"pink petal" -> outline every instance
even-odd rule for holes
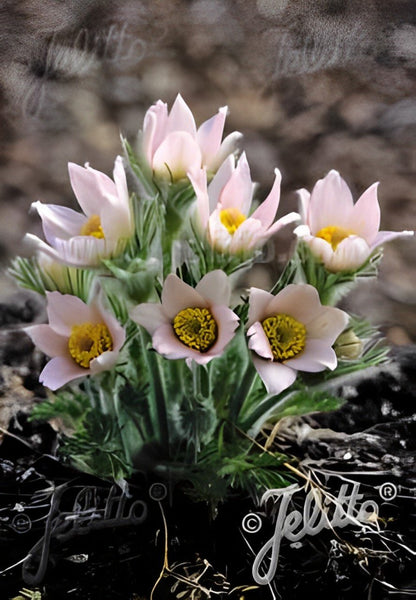
[[[226,106],[219,109],[218,113],[205,122],[198,128],[197,135],[197,141],[201,149],[203,164],[210,168],[211,164],[215,164],[216,156],[219,150],[228,108]]]
[[[67,207],[49,204],[43,204],[39,201],[32,204],[32,207],[36,209],[42,221],[43,232],[47,241],[53,246],[56,238],[68,239],[73,236],[80,235],[81,228],[86,223],[87,219],[84,215]]]
[[[182,309],[193,307],[207,307],[207,303],[203,297],[193,288],[181,280],[180,278],[173,274],[169,274],[165,280],[162,292],[162,302],[163,310],[168,319],[172,320]]]
[[[194,360],[198,358],[201,353],[188,347],[177,338],[171,324],[164,324],[156,330],[152,337],[153,347],[157,352],[169,359],[174,359],[191,358]]]
[[[273,353],[270,347],[268,339],[260,322],[256,321],[247,331],[247,336],[250,338],[248,344],[249,349],[253,351],[258,355],[264,359],[273,360]]]
[[[354,206],[349,221],[349,227],[353,233],[365,239],[367,243],[371,246],[378,232],[380,225],[380,209],[377,196],[378,183],[375,183],[363,193]]]
[[[252,357],[253,363],[266,388],[267,392],[270,394],[278,394],[289,387],[296,379],[297,374],[296,371],[281,363],[270,361],[260,358],[253,354]]]
[[[82,377],[87,376],[90,372],[90,370],[79,366],[69,357],[56,357],[49,361],[41,373],[39,379],[40,382],[51,390],[55,390],[61,387],[70,381]]]
[[[228,306],[231,294],[231,287],[229,279],[225,273],[221,270],[215,270],[206,274],[195,287],[195,291],[207,301],[212,304],[223,305]]]
[[[46,324],[41,324],[39,325],[35,325],[25,328],[24,331],[29,335],[36,347],[48,356],[53,357],[65,355],[68,353],[68,337],[59,334]]]
[[[314,318],[318,316],[321,312],[321,304],[318,292],[315,287],[308,284],[289,284],[274,297],[270,301],[266,309],[267,314],[264,315],[261,320],[269,316],[277,314],[287,314],[303,324],[310,322]]]
[[[330,271],[337,272],[344,270],[349,270],[358,268],[366,261],[370,254],[371,250],[366,242],[363,238],[356,236],[349,236],[338,245],[330,261],[326,266]]]
[[[97,323],[97,311],[93,307],[89,306],[77,297],[53,291],[54,292],[46,292],[47,302],[47,312],[50,327],[58,334],[64,336],[69,337],[73,325],[88,322]]]
[[[231,133],[224,139],[216,156],[214,161],[209,165],[208,165],[210,169],[214,171],[216,169],[222,164],[225,159],[237,149],[237,147],[243,136],[240,132],[235,131]]]
[[[328,368],[332,370],[337,366],[337,358],[335,352],[325,341],[315,339],[313,340],[307,340],[306,346],[303,353],[292,359],[285,361],[285,364],[296,370],[308,372],[319,372]]]
[[[188,172],[187,175],[195,191],[196,197],[196,203],[195,212],[199,226],[204,232],[206,229],[208,224],[209,214],[209,200],[207,188],[207,177],[205,169],[200,169],[193,173]]]
[[[108,198],[117,195],[115,184],[108,176],[103,173],[88,166],[85,168],[70,162],[68,167],[71,185],[79,204],[84,212],[88,217],[92,215],[101,215],[104,207],[108,204]]]
[[[260,221],[264,229],[269,228],[272,224],[276,215],[280,199],[280,194],[281,174],[279,170],[275,168],[275,179],[271,190],[268,196],[252,214],[250,218],[256,219]]]
[[[221,252],[226,252],[228,251],[233,237],[222,223],[220,219],[220,210],[216,208],[211,215],[208,222],[208,229],[207,236],[210,243],[212,247]]]
[[[154,153],[162,141],[166,133],[168,114],[167,105],[160,100],[159,100],[145,113],[143,128],[143,150],[150,166],[151,166]]]
[[[123,164],[123,160],[121,156],[117,156],[114,167],[113,176],[117,193],[117,200],[114,204],[114,222],[105,229],[103,225],[104,232],[108,231],[114,237],[126,236],[130,237],[134,231],[134,222],[127,183],[126,173]]]
[[[263,290],[258,288],[252,287],[250,289],[249,304],[248,319],[247,324],[249,327],[255,322],[264,320],[267,316],[271,316],[267,312],[267,308],[270,302],[274,297],[272,294]]]
[[[309,206],[309,220],[308,224],[313,235],[319,232],[322,228],[333,225],[347,228],[353,207],[353,199],[349,187],[336,170],[331,170],[325,177],[317,182],[314,187],[311,196]]]
[[[376,236],[371,247],[371,251],[372,250],[379,246],[383,244],[399,237],[408,237],[414,235],[414,231],[405,230],[400,232],[386,231],[380,231]]]
[[[322,306],[320,312],[313,318],[311,320],[304,323],[307,329],[307,337],[324,341],[331,346],[347,325],[349,320],[348,314],[338,308],[326,306]]]
[[[291,212],[284,216],[279,219],[269,227],[265,233],[266,239],[278,232],[282,228],[289,224],[292,224],[300,219],[300,215],[295,212]]]
[[[251,203],[253,187],[251,179],[249,166],[246,157],[245,153],[243,153],[240,158],[234,171],[222,191],[220,198],[221,209],[224,209],[233,207],[238,209],[245,215],[247,215],[249,211]]]
[[[106,325],[110,333],[112,339],[113,345],[113,351],[118,354],[125,341],[126,337],[126,332],[124,328],[116,318],[109,312],[103,309],[103,307],[99,304],[96,305],[92,302],[91,307],[97,309],[97,312],[100,317],[100,321]]]
[[[195,140],[196,136],[196,124],[192,112],[180,94],[178,94],[172,107],[169,115],[166,130],[167,134],[174,132],[180,131],[189,133]]]
[[[195,173],[201,168],[201,163],[202,159],[200,150],[195,140],[189,133],[182,131],[176,131],[169,134],[163,141],[157,149],[153,158],[153,169],[158,175],[169,178],[172,175],[174,179],[178,179],[186,177],[188,172]]]
[[[308,223],[309,219],[308,220],[309,209],[310,197],[310,193],[305,189],[298,189],[297,192],[299,200],[299,210],[303,223]]]
[[[328,267],[333,259],[334,252],[330,243],[325,240],[321,238],[314,237],[308,238],[306,235],[305,239],[311,250],[314,255],[323,262],[324,265]]]
[[[89,370],[92,375],[105,371],[110,370],[114,367],[117,362],[119,355],[119,351],[113,350],[115,351],[108,351],[103,353],[97,357],[95,359],[91,360]]]
[[[54,245],[56,253],[48,252],[46,248],[42,247],[40,249],[64,264],[71,266],[80,267],[97,266],[100,264],[101,258],[105,258],[111,256],[117,247],[117,243],[113,241],[104,239],[100,239],[93,236],[77,236],[66,240],[56,239]]]
[[[231,177],[235,169],[235,160],[233,155],[231,155],[223,162],[217,172],[208,186],[209,204],[209,212],[212,213],[217,207],[217,205],[220,201],[221,194],[226,184]]]
[[[129,313],[132,320],[142,326],[151,334],[152,336],[161,325],[171,322],[165,314],[161,305],[153,303],[144,303],[132,308]]]
[[[205,354],[211,357],[220,356],[223,352],[225,348],[232,339],[239,324],[239,318],[231,309],[226,306],[215,305],[215,306],[210,307],[211,312],[217,324],[218,330],[218,336],[215,343]]]
[[[257,247],[263,243],[267,237],[267,235],[259,220],[250,217],[241,224],[232,236],[229,247],[229,252],[234,253],[242,252],[245,250],[251,250]]]

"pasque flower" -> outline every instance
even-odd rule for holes
[[[56,389],[77,378],[111,369],[115,365],[120,350],[125,340],[125,330],[113,315],[104,309],[98,299],[88,304],[73,296],[54,291],[46,293],[47,299],[47,313],[49,323],[30,326],[24,329],[39,349],[51,358],[39,376],[40,382],[52,390]]]
[[[211,246],[220,251],[234,254],[252,250],[264,244],[267,239],[287,224],[299,219],[299,215],[294,212],[290,213],[274,222],[280,199],[280,189],[281,175],[279,170],[275,168],[275,178],[271,191],[265,200],[250,214],[253,194],[253,183],[251,179],[250,169],[244,152],[235,165],[234,156],[229,156],[224,162],[208,186],[206,172],[201,170],[195,175],[189,175],[197,197],[195,217],[197,227],[206,237]]]
[[[348,323],[348,315],[340,309],[322,305],[317,290],[309,284],[290,284],[275,296],[261,289],[251,288],[248,318],[248,327],[249,347],[252,351],[254,365],[269,393],[278,394],[292,384],[297,376],[297,371],[318,372],[328,368],[332,370],[337,366],[337,357],[332,345]]]
[[[227,155],[235,150],[236,142],[242,135],[236,131],[228,135],[221,143],[227,111],[227,107],[220,108],[217,115],[204,122],[197,130],[193,114],[179,93],[170,111],[168,114],[167,104],[160,100],[147,110],[144,120],[142,137],[143,151],[148,163],[156,174],[161,177],[176,180],[186,177],[189,172],[195,172],[204,165],[210,173],[216,171]]]
[[[117,156],[114,169],[114,181],[103,173],[88,166],[83,167],[70,162],[68,166],[71,185],[83,213],[78,212],[67,207],[36,202],[32,205],[37,211],[42,221],[43,231],[48,244],[30,234],[26,236],[35,243],[39,251],[47,254],[52,258],[70,266],[98,266],[102,257],[106,258],[119,254],[124,248],[127,240],[133,235],[134,223],[122,158]]]
[[[318,257],[329,271],[336,272],[344,270],[353,270],[360,267],[377,247],[395,238],[402,236],[413,235],[412,231],[393,232],[389,231],[379,231],[380,223],[380,209],[377,196],[378,182],[368,188],[354,204],[351,192],[348,186],[337,171],[332,170],[322,179],[317,181],[310,195],[304,188],[298,191],[303,219],[303,224],[295,229],[295,233],[308,244],[314,255]]]
[[[194,289],[173,274],[168,274],[162,290],[161,304],[145,303],[133,308],[130,315],[133,320],[144,327],[151,334],[154,349],[169,359],[186,358],[189,365],[192,360],[199,364],[205,364],[221,354],[234,335],[239,320],[236,314],[228,307],[231,291],[229,280],[223,271],[215,270],[206,274]]]

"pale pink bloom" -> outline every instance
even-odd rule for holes
[[[318,372],[328,368],[332,370],[337,366],[337,357],[332,345],[348,323],[348,315],[340,309],[322,305],[317,290],[309,284],[290,284],[275,296],[268,292],[255,288],[251,288],[248,321],[249,348],[253,351],[253,363],[269,394],[278,394],[292,384],[297,376],[297,371]]]
[[[298,190],[300,201],[303,224],[295,229],[295,233],[308,244],[313,253],[320,259],[328,270],[333,272],[357,269],[363,264],[377,247],[397,237],[413,235],[413,231],[392,232],[388,231],[379,231],[380,223],[380,209],[377,196],[378,183],[375,183],[364,192],[355,204],[350,189],[337,171],[332,170],[322,179],[317,181],[311,193],[304,189]]]
[[[265,200],[250,214],[254,185],[251,179],[250,169],[244,152],[235,165],[234,156],[228,156],[208,186],[206,171],[200,170],[196,175],[188,174],[194,187],[197,199],[194,218],[198,228],[206,237],[210,245],[219,251],[234,254],[246,251],[250,251],[261,246],[274,234],[284,226],[299,219],[299,214],[292,212],[274,222],[279,204],[281,175],[279,170],[275,168],[275,178],[271,191]]]
[[[152,170],[160,177],[177,180],[186,177],[189,172],[193,173],[205,166],[209,172],[214,172],[228,155],[235,150],[236,142],[241,136],[239,132],[234,132],[227,136],[221,143],[227,111],[227,107],[220,108],[217,115],[204,122],[197,130],[193,114],[179,93],[169,114],[167,104],[160,100],[147,110],[144,120],[142,140],[144,154]]]
[[[192,360],[201,365],[206,364],[214,358],[221,355],[233,336],[239,320],[236,314],[228,307],[231,291],[229,280],[223,271],[215,270],[206,274],[194,289],[173,274],[168,275],[163,286],[161,304],[149,303],[139,305],[131,310],[130,315],[133,320],[144,327],[151,334],[154,349],[169,359],[187,359],[188,366]]]
[[[67,207],[42,203],[38,201],[32,204],[41,218],[46,243],[29,233],[26,237],[36,244],[38,250],[67,265],[76,267],[89,266],[98,266],[102,258],[108,258],[118,254],[123,250],[127,241],[134,233],[134,222],[122,157],[116,157],[114,172],[114,181],[103,173],[88,166],[83,167],[70,162],[68,166],[71,185],[83,213],[78,212]]]
[[[86,304],[77,297],[55,291],[46,293],[47,301],[47,312],[49,324],[35,325],[25,328],[35,345],[51,359],[40,374],[40,382],[50,389],[55,390],[72,380],[89,375],[93,375],[112,368],[116,362],[121,348],[125,340],[125,331],[115,317],[103,308],[99,300]]]

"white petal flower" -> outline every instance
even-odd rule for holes
[[[359,268],[376,248],[385,242],[398,237],[413,235],[413,231],[390,232],[384,231],[379,232],[380,222],[380,209],[377,197],[377,191],[378,183],[373,184],[361,196],[354,205],[349,187],[336,170],[331,170],[326,176],[315,184],[311,194],[303,189],[298,191],[300,202],[300,211],[304,222],[295,231],[299,238],[305,241],[311,249],[314,255],[318,257],[329,271],[336,272],[344,270],[353,270]]]
[[[125,331],[114,316],[104,309],[98,299],[87,305],[75,296],[66,295],[56,292],[46,292],[47,300],[47,311],[49,324],[34,325],[24,329],[37,347],[51,358],[40,375],[40,382],[51,389],[55,390],[72,380],[111,369],[117,361],[119,352],[125,340]]]
[[[223,271],[217,270],[205,275],[194,289],[173,274],[168,275],[163,286],[161,304],[141,304],[131,310],[130,315],[133,320],[144,327],[152,336],[154,350],[170,359],[186,358],[188,363],[192,360],[199,364],[206,364],[215,357],[221,355],[225,347],[232,339],[239,320],[236,314],[228,307],[231,291],[229,280]]]
[[[119,254],[134,231],[133,213],[131,208],[125,173],[121,157],[116,158],[114,172],[114,181],[99,171],[92,169],[88,164],[85,168],[69,162],[69,172],[72,189],[84,213],[79,213],[69,208],[56,205],[50,205],[36,202],[32,205],[37,211],[42,220],[43,230],[47,244],[35,236],[29,234],[27,238],[36,244],[37,249],[54,259],[70,266],[97,266],[102,258],[106,258]]]
[[[348,315],[340,309],[322,305],[317,291],[313,286],[306,284],[290,284],[275,296],[258,288],[252,288],[250,292],[250,301],[248,317],[248,327],[249,347],[252,351],[253,363],[269,393],[278,394],[295,382],[297,371],[318,372],[327,368],[334,369],[337,364],[337,358],[332,346],[339,335],[348,324]]]

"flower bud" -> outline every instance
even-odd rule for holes
[[[334,347],[335,352],[339,360],[352,360],[357,359],[360,355],[362,351],[362,342],[358,336],[354,332],[351,328],[345,331],[339,336],[335,342]]]

